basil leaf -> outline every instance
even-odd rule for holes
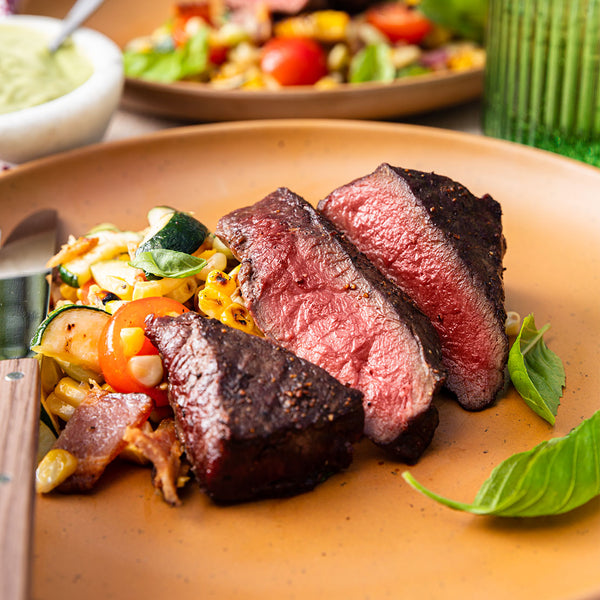
[[[562,394],[562,389],[565,385],[565,373],[563,365],[559,357],[546,347],[542,337],[551,325],[548,324],[540,330],[536,329],[533,315],[528,315],[524,320],[519,334],[509,352],[508,369],[510,377],[515,387],[527,405],[541,417],[553,425]]]
[[[586,503],[600,493],[600,410],[562,438],[555,438],[540,444],[531,450],[513,455],[496,467],[478,492],[472,504],[462,503],[445,498],[429,490],[417,482],[409,472],[404,472],[403,477],[410,485],[427,496],[451,508],[476,514],[515,517],[549,516],[565,513]]]
[[[150,251],[143,252],[128,264],[135,268],[142,269],[146,273],[160,277],[175,278],[185,278],[200,272],[206,264],[206,260],[184,253],[172,250],[164,249],[154,249]]]
[[[367,46],[358,52],[353,58],[349,67],[349,81],[352,83],[359,83],[371,81],[376,81],[389,82],[394,80],[396,75],[396,71],[391,59],[391,48],[386,44],[381,43]]]
[[[208,64],[208,28],[202,28],[190,37],[183,46],[176,48],[154,48],[148,51],[139,51],[127,50],[123,53],[124,71],[127,76],[137,78],[166,83],[172,82],[203,73],[206,69]]]

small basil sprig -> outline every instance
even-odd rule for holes
[[[183,278],[191,276],[201,271],[206,264],[206,260],[184,253],[172,250],[164,249],[154,249],[150,251],[143,252],[128,264],[135,268],[141,269],[147,274],[159,277],[176,278]]]
[[[555,515],[564,513],[584,504],[600,493],[600,410],[583,422],[564,437],[543,442],[531,450],[513,455],[496,467],[480,489],[471,505],[445,498],[427,489],[415,480],[409,472],[404,472],[403,477],[410,485],[427,496],[451,508],[476,514],[512,517],[526,517]]]
[[[541,417],[553,425],[562,394],[562,389],[565,385],[565,373],[563,365],[559,357],[546,346],[543,340],[543,335],[550,328],[549,323],[537,331],[533,315],[529,314],[524,320],[519,334],[510,350],[508,361],[508,369],[511,380],[517,390],[527,405]]]

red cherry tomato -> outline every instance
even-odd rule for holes
[[[387,36],[391,42],[396,42],[403,41],[410,44],[419,44],[432,29],[432,23],[419,11],[400,2],[391,2],[375,6],[368,10],[366,14],[367,21]]]
[[[271,39],[263,46],[260,65],[263,72],[272,75],[282,86],[301,85],[312,85],[327,74],[326,55],[324,50],[316,41],[306,38],[289,38],[277,37]]]
[[[123,393],[145,393],[154,399],[156,406],[162,406],[167,404],[167,392],[159,387],[149,388],[143,385],[128,372],[127,365],[129,358],[125,354],[120,335],[122,328],[137,327],[145,328],[144,320],[150,313],[160,316],[180,314],[189,311],[186,307],[175,300],[163,297],[153,297],[140,299],[129,302],[118,309],[105,326],[100,339],[99,352],[100,366],[107,383],[117,391]],[[137,356],[158,354],[158,349],[145,337],[143,345]]]

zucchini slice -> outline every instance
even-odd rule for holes
[[[207,227],[188,213],[176,211],[167,207],[156,207],[147,214],[150,224],[149,230],[137,249],[136,255],[156,249],[163,249],[172,250],[188,254],[192,254],[198,250],[209,234]]]
[[[102,379],[98,349],[100,337],[105,325],[111,317],[108,313],[98,308],[88,306],[69,304],[60,307],[50,313],[38,328],[31,342],[31,349],[38,354],[54,358],[61,368],[70,376],[80,381],[87,381],[91,378],[101,383]]]
[[[117,296],[122,300],[131,300],[134,286],[136,282],[136,276],[140,271],[132,267],[125,261],[118,259],[103,261],[95,263],[91,266],[90,270],[96,284],[102,289],[112,293]]]
[[[120,231],[100,230],[89,236],[98,238],[98,244],[86,253],[72,260],[60,265],[58,269],[59,274],[63,282],[72,287],[81,287],[92,278],[91,269],[91,265],[103,261],[112,259],[123,253],[127,253],[130,244],[137,244],[142,238],[140,233],[128,231]]]

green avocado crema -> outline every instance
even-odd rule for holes
[[[90,61],[79,53],[70,41],[66,42],[52,55],[47,48],[48,39],[38,31],[24,27],[9,25],[0,25],[0,114],[7,113],[42,104],[67,94],[82,84],[92,75],[93,67]]]

